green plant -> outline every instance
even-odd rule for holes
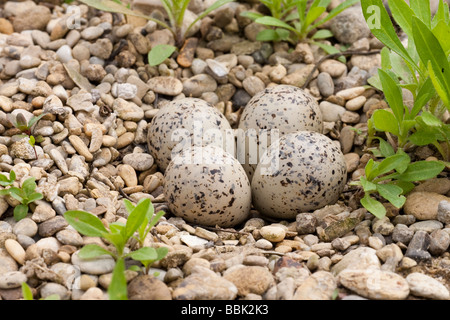
[[[83,235],[94,237],[100,237],[104,239],[115,247],[114,251],[107,250],[95,244],[89,244],[83,247],[79,253],[79,257],[83,259],[91,259],[104,254],[110,255],[116,260],[116,264],[113,273],[111,284],[107,290],[111,300],[123,300],[127,299],[127,291],[125,275],[125,259],[130,258],[141,262],[147,271],[151,264],[155,261],[162,259],[167,253],[167,248],[162,248],[142,247],[138,250],[126,253],[126,246],[129,240],[134,237],[137,231],[137,241],[142,245],[146,236],[150,230],[164,213],[162,211],[153,217],[154,207],[149,199],[143,199],[135,206],[129,201],[125,199],[124,202],[126,208],[129,213],[126,224],[116,222],[109,225],[109,230],[107,230],[100,219],[88,212],[75,210],[68,211],[63,215],[70,225]]]
[[[28,178],[23,182],[21,187],[16,187],[12,186],[16,178],[15,172],[12,169],[8,178],[2,174],[0,174],[0,185],[8,188],[0,190],[0,195],[9,195],[20,202],[14,209],[14,217],[17,222],[27,216],[29,209],[28,205],[34,201],[42,199],[43,195],[40,193],[35,191],[36,187],[35,178],[33,177]]]
[[[333,36],[332,32],[326,29],[315,31],[318,27],[336,16],[347,8],[358,2],[360,0],[346,0],[328,13],[326,17],[320,19],[320,17],[326,10],[332,0],[314,0],[308,8],[308,0],[260,0],[271,11],[271,16],[265,16],[260,13],[247,11],[240,14],[249,18],[260,24],[275,28],[271,28],[260,31],[257,36],[257,40],[262,41],[287,41],[295,45],[300,41],[305,41],[308,35],[315,30],[310,41],[319,46],[329,53],[335,53],[337,49],[319,42],[311,41],[314,40],[325,39]]]
[[[161,0],[162,5],[168,17],[169,23],[143,14],[137,11],[131,9],[113,0],[79,0],[82,2],[97,9],[105,11],[125,14],[139,17],[153,21],[163,28],[169,30],[174,36],[176,46],[166,45],[155,45],[150,51],[148,57],[150,65],[158,65],[171,55],[176,50],[182,46],[189,32],[195,24],[214,10],[234,0],[219,0],[215,2],[203,12],[191,23],[184,29],[183,24],[186,10],[191,0]]]
[[[426,180],[435,177],[443,170],[445,166],[442,162],[436,161],[423,161],[411,162],[410,156],[400,149],[395,152],[391,145],[379,137],[380,143],[380,150],[375,154],[385,158],[381,161],[369,160],[365,168],[365,175],[360,177],[359,181],[351,182],[351,185],[361,186],[364,192],[364,196],[361,200],[361,204],[370,212],[375,216],[380,219],[386,215],[386,209],[382,203],[374,197],[378,195],[385,199],[397,208],[401,208],[404,204],[406,199],[404,195],[410,192],[415,186],[412,182]]]
[[[44,115],[45,117],[46,113],[43,113],[38,116],[34,116],[27,122],[23,114],[19,112],[16,116],[15,120],[13,123],[14,127],[21,131],[23,133],[19,135],[15,135],[15,137],[20,138],[28,137],[29,139],[29,144],[33,147],[36,159],[37,159],[37,154],[35,146],[36,141],[37,142],[42,142],[42,139],[43,140],[41,136],[34,137],[32,134],[32,130],[31,129],[35,123],[36,124]]]
[[[376,110],[369,122],[372,132],[377,131],[386,132],[389,140],[394,146],[405,149],[413,145],[422,146],[430,144],[434,145],[441,154],[444,160],[449,161],[450,155],[441,144],[445,143],[450,151],[450,126],[441,121],[446,108],[450,111],[450,65],[448,61],[450,49],[447,38],[450,33],[450,19],[448,6],[441,0],[436,15],[432,18],[430,13],[429,0],[411,0],[409,7],[405,1],[388,1],[393,17],[408,37],[408,48],[404,47],[397,35],[389,16],[381,0],[362,0],[361,5],[368,25],[374,35],[387,46],[381,51],[382,63],[377,75],[368,80],[371,85],[383,91],[392,112],[385,110]],[[409,108],[403,104],[402,88],[409,90],[413,97],[413,105]],[[397,142],[390,138],[391,134],[397,137]]]

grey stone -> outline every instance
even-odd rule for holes
[[[405,256],[418,261],[422,261],[431,259],[431,254],[427,251],[430,245],[431,239],[430,235],[425,231],[417,231],[414,235],[408,246]]]
[[[442,230],[436,230],[431,233],[431,239],[430,243],[429,252],[433,255],[438,256],[446,252],[450,245],[450,236],[446,231]]]
[[[368,27],[362,12],[361,7],[353,7],[345,10],[333,19],[331,20],[331,24],[330,28],[337,40],[344,43],[350,44],[362,38],[370,36],[370,30]]]
[[[414,233],[415,232],[406,226],[406,225],[398,223],[395,227],[392,234],[392,240],[396,242],[400,242],[406,245],[408,245],[412,238],[413,238]]]

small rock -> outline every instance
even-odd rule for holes
[[[80,296],[80,300],[104,300],[104,294],[102,290],[100,288],[96,287],[93,287],[88,289]]]
[[[94,275],[100,275],[110,273],[114,270],[115,262],[112,257],[108,255],[104,255],[91,259],[82,259],[78,257],[78,251],[72,254],[71,260],[72,264],[79,267],[82,272]]]
[[[105,30],[100,27],[96,26],[91,26],[93,27],[88,27],[81,31],[81,37],[86,40],[94,40],[101,36]]]
[[[217,84],[213,77],[207,74],[201,73],[188,79],[183,82],[183,93],[188,97],[200,97],[203,93],[208,92],[214,92],[217,88]]]
[[[450,224],[450,201],[442,201],[440,202],[439,202],[437,214],[437,220],[445,224]]]
[[[223,278],[233,283],[237,287],[239,296],[244,296],[250,293],[258,294],[260,295],[264,294],[267,290],[274,282],[272,274],[265,267],[253,266],[246,266],[236,265],[224,272]]]
[[[405,278],[408,283],[412,294],[419,297],[423,297],[428,299],[441,300],[450,300],[450,294],[448,290],[442,283],[435,279],[427,275],[415,272],[410,274]]]
[[[64,286],[60,284],[51,282],[44,284],[40,289],[40,294],[41,298],[45,298],[50,296],[53,295],[57,295],[59,298],[59,300],[70,300],[71,294],[68,289]]]
[[[154,162],[154,161],[153,157],[149,154],[143,153],[131,153],[133,154],[128,154],[123,157],[123,163],[126,164],[130,165],[132,167],[137,171],[145,171],[151,168]]]
[[[327,59],[320,64],[319,69],[321,73],[326,73],[332,77],[333,78],[337,78],[343,75],[347,70],[347,68],[345,64],[339,61],[331,59]]]
[[[408,245],[412,238],[413,238],[414,232],[414,231],[408,228],[408,226],[398,223],[395,227],[392,234],[392,240],[396,242],[400,242],[406,245]]]
[[[439,203],[442,201],[449,201],[448,197],[436,193],[426,192],[413,192],[406,197],[406,201],[403,207],[405,214],[409,214],[414,216],[420,220],[436,220]]]
[[[157,93],[171,96],[175,96],[179,94],[183,91],[183,85],[181,81],[176,78],[168,76],[158,76],[150,79],[147,83],[149,89]]]
[[[196,266],[190,275],[183,280],[173,292],[173,298],[176,300],[232,300],[236,298],[238,291],[237,287],[230,281],[224,278],[219,276],[214,272],[206,268],[200,266]]]
[[[345,10],[333,19],[332,19],[330,27],[331,30],[338,41],[344,43],[351,44],[362,38],[370,36],[370,31],[368,27],[360,7],[352,7]]]
[[[341,116],[346,112],[345,108],[339,105],[325,101],[321,101],[323,102],[320,102],[319,106],[322,112],[323,117],[323,121],[330,122],[335,122],[340,121]]]
[[[385,217],[381,219],[375,219],[372,224],[372,228],[373,232],[382,234],[383,235],[388,235],[392,234],[393,230],[394,230],[394,226],[390,221],[388,217]]]
[[[360,247],[351,251],[344,256],[341,261],[340,261],[332,267],[332,272],[335,276],[344,270],[363,270],[367,269],[376,270],[380,268],[380,262],[376,254],[376,250],[366,247]]]
[[[440,222],[436,220],[425,220],[427,221],[423,221],[417,222],[413,224],[409,227],[413,232],[420,230],[430,233],[434,231],[439,230],[443,228],[443,224]]]
[[[319,89],[321,95],[326,98],[334,94],[334,83],[332,78],[329,73],[325,72],[322,72],[318,75],[317,80],[317,85]]]
[[[132,102],[124,100],[123,98],[117,98],[114,102],[112,107],[113,109],[117,114],[120,119],[127,121],[134,121],[136,122],[142,120],[144,117],[144,110]]]
[[[21,287],[22,283],[27,281],[27,276],[21,272],[17,271],[12,271],[1,274],[0,275],[0,289],[11,289]]]
[[[317,271],[305,280],[297,289],[293,298],[295,300],[331,300],[333,294],[337,286],[336,280],[332,274],[328,272],[324,271]]]
[[[42,222],[39,226],[39,235],[42,237],[50,237],[54,235],[57,232],[63,229],[68,226],[68,223],[64,217],[60,216],[56,216],[44,222]]]
[[[296,216],[296,231],[300,234],[310,234],[315,232],[316,228],[317,221],[316,217],[312,214],[308,213],[301,213]]]
[[[417,261],[427,260],[431,259],[431,254],[427,251],[431,241],[430,235],[425,231],[417,231],[414,235],[408,246],[405,256],[413,259]]]
[[[38,5],[27,10],[21,13],[20,15],[16,16],[13,22],[14,30],[19,33],[25,30],[44,30],[50,20],[52,15],[48,7]]]
[[[404,300],[409,294],[410,290],[407,282],[404,278],[397,274],[392,272],[377,270],[343,270],[339,275],[339,282],[345,287],[357,293],[357,294],[370,299],[383,300]]]
[[[7,239],[4,244],[6,250],[14,259],[16,261],[21,265],[23,265],[25,261],[25,258],[26,254],[24,249],[23,248],[16,240],[12,239]]]
[[[269,241],[274,242],[278,242],[282,241],[285,237],[286,236],[286,232],[283,228],[275,226],[265,226],[260,229],[260,233],[263,238]]]
[[[144,275],[140,275],[133,279],[127,286],[128,294],[130,300],[172,300],[171,292],[165,283],[152,276]]]
[[[265,85],[263,81],[259,78],[255,76],[251,76],[247,78],[242,82],[243,87],[250,96],[254,96],[257,93],[265,89]]]
[[[450,245],[450,234],[443,230],[436,230],[431,233],[431,239],[430,244],[429,251],[432,255],[439,256],[445,252],[446,252]]]

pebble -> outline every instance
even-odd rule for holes
[[[430,233],[434,231],[439,230],[443,228],[443,224],[440,222],[436,220],[425,220],[427,221],[422,221],[414,223],[409,227],[413,232],[420,230]]]
[[[339,283],[348,289],[353,291],[359,295],[370,299],[381,300],[404,300],[410,293],[408,282],[401,276],[395,273],[391,272],[373,269],[374,270],[343,270],[339,275]]]
[[[450,201],[442,201],[438,203],[437,220],[445,224],[450,224]]]
[[[450,294],[448,290],[442,283],[435,279],[427,275],[418,272],[414,272],[409,274],[406,278],[410,288],[411,294],[420,297],[437,300],[450,300]]]
[[[370,36],[370,31],[363,15],[360,7],[352,7],[347,9],[342,12],[332,20],[330,25],[330,29],[338,41],[344,43],[351,44],[362,38]]]
[[[258,266],[247,266],[237,265],[227,269],[224,273],[223,278],[230,281],[237,287],[239,296],[245,296],[250,293],[261,295],[265,293],[269,288],[273,284],[274,280],[270,272],[267,268]]]
[[[115,261],[112,257],[108,255],[104,255],[88,260],[82,259],[78,257],[78,251],[72,254],[71,259],[72,264],[80,268],[81,272],[94,275],[101,275],[109,273],[113,271],[115,265]]]
[[[50,296],[53,295],[57,295],[59,298],[59,300],[70,300],[71,295],[68,289],[64,286],[60,284],[52,282],[51,282],[44,284],[40,289],[40,296],[45,299],[45,298]]]
[[[265,89],[265,85],[263,81],[259,78],[255,76],[251,76],[247,78],[242,82],[242,85],[246,92],[251,96],[253,96],[259,92]]]
[[[415,216],[418,220],[436,220],[439,203],[442,201],[449,201],[448,197],[436,193],[428,192],[414,192],[407,195],[405,205],[404,203],[403,209],[406,214]]]
[[[223,277],[219,276],[211,270],[200,266],[193,267],[193,269],[191,274],[182,281],[180,283],[174,290],[172,295],[175,300],[232,300],[236,298],[238,293],[238,290],[235,284]]]
[[[376,250],[372,248],[364,247],[360,247],[353,250],[348,253],[337,263],[333,266],[331,270],[334,275],[338,274],[344,270],[364,270],[366,269],[375,270],[380,268],[380,262],[376,254]]]
[[[24,273],[17,271],[9,271],[11,272],[7,272],[0,274],[0,289],[11,289],[21,287],[22,283],[27,281],[27,277]]]
[[[208,75],[209,74],[200,73],[188,79],[183,82],[183,93],[188,97],[200,97],[203,93],[216,91],[217,87],[217,83],[212,76]]]
[[[317,271],[306,279],[296,290],[293,299],[296,300],[331,300],[332,296],[334,292],[337,287],[336,279],[330,272],[322,271]]]
[[[88,27],[81,31],[81,37],[86,40],[94,40],[101,36],[103,34],[104,30],[103,28],[96,26],[91,26],[93,27]]]
[[[278,242],[282,241],[285,237],[286,236],[286,232],[283,228],[275,226],[265,226],[260,229],[260,233],[263,238],[271,242]]]
[[[335,122],[340,121],[342,115],[346,112],[345,108],[339,105],[326,101],[322,101],[319,105],[321,111],[323,116],[323,121],[330,122]]]
[[[21,245],[15,240],[11,239],[7,239],[4,244],[7,251],[14,259],[16,261],[22,266],[25,262],[25,251]]]
[[[410,242],[406,251],[405,256],[418,261],[428,260],[431,259],[431,254],[427,251],[429,247],[431,239],[429,234],[425,231],[416,231],[411,241]]]
[[[326,98],[334,94],[334,83],[332,78],[330,74],[326,72],[322,72],[318,75],[317,80],[317,85],[319,89],[321,95]]]
[[[157,93],[171,96],[175,96],[179,94],[183,91],[183,83],[176,78],[167,76],[158,76],[150,79],[147,83],[149,89]]]
[[[24,235],[29,237],[33,237],[37,234],[38,230],[38,226],[36,222],[30,218],[26,217],[16,223],[13,228],[13,232],[17,235]]]

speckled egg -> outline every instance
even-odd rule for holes
[[[216,108],[202,99],[194,98],[184,98],[172,101],[158,111],[152,120],[149,128],[147,137],[149,152],[153,156],[158,167],[164,172],[173,156],[179,153],[184,147],[192,145],[199,146],[214,144],[221,145],[224,149],[229,148],[226,146],[227,138],[225,137],[233,136],[231,126],[223,114]],[[231,151],[234,149],[234,139],[233,144]]]
[[[220,147],[213,145],[208,145],[204,147],[193,147],[185,149],[171,161],[165,172],[164,194],[168,202],[168,207],[174,215],[181,217],[190,223],[208,226],[232,227],[241,223],[248,217],[251,205],[251,189],[249,181],[240,163],[230,154],[226,152]]]
[[[270,141],[274,141],[286,134],[298,131],[312,131],[322,133],[323,127],[321,111],[317,102],[312,96],[300,88],[288,85],[279,85],[266,89],[253,96],[244,109],[239,121],[238,133],[237,150],[237,155],[250,179],[250,181],[263,152],[259,152],[252,146],[255,140],[259,148],[261,146],[266,149],[270,146]],[[266,134],[268,138],[267,143],[260,144],[260,138],[262,134]],[[278,136],[271,137],[271,133],[275,133],[272,129],[278,129]],[[268,133],[264,133],[262,130],[268,130]]]
[[[260,213],[272,217],[282,219],[294,219],[297,214],[318,209],[330,204],[334,204],[338,199],[345,185],[347,177],[346,162],[339,146],[326,136],[316,132],[301,131],[288,134],[274,142],[262,157],[257,167],[251,183],[252,188],[253,204]]]

